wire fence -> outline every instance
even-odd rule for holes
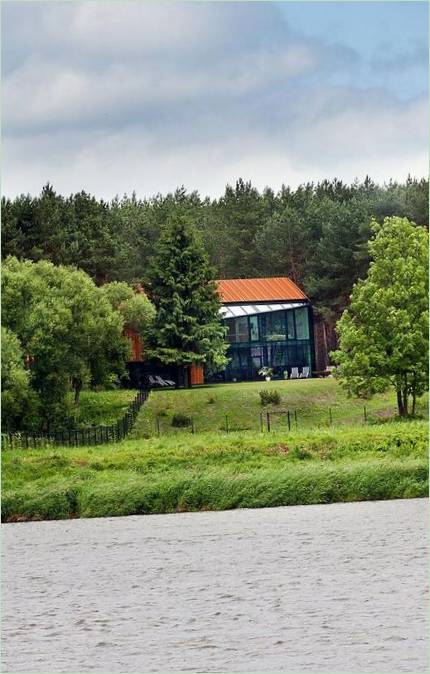
[[[218,424],[216,428],[208,428],[207,423],[197,419],[197,421],[191,416],[186,420],[182,420],[181,426],[176,426],[164,416],[156,415],[150,434],[159,437],[163,435],[170,435],[182,432],[188,432],[192,434],[204,432],[223,432],[227,433],[241,431],[254,431],[258,430],[263,433],[281,430],[290,431],[301,429],[309,429],[316,426],[330,427],[343,421],[336,418],[331,407],[327,407],[326,418],[319,417],[317,423],[307,415],[302,415],[297,410],[271,411],[262,411],[254,419],[251,425],[239,425],[233,415],[225,414],[222,422]],[[362,413],[357,416],[357,422],[362,420],[366,424],[369,419],[367,409],[364,405]]]
[[[35,449],[62,445],[75,447],[119,442],[126,438],[134,426],[137,415],[148,396],[148,390],[140,390],[128,408],[123,417],[113,424],[109,425],[101,425],[78,429],[69,429],[37,434],[27,433],[2,433],[1,437],[2,443],[2,449]]]

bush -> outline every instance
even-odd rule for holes
[[[281,397],[278,391],[274,390],[263,390],[259,392],[261,405],[265,405],[272,404],[277,405],[281,403]]]
[[[190,426],[192,422],[190,417],[188,415],[181,413],[175,413],[172,418],[171,425],[174,427],[185,427]]]

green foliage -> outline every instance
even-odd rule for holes
[[[259,252],[256,245],[256,239],[257,233],[263,219],[264,202],[260,194],[250,183],[239,179],[234,188],[227,184],[224,195],[215,206],[215,219],[216,225],[207,232],[209,239],[215,238],[217,262],[219,260],[221,275],[228,278],[236,278],[239,272],[242,277],[253,277],[258,266]]]
[[[344,313],[337,327],[340,339],[340,349],[332,355],[339,367],[337,375],[351,393],[370,396],[392,384],[396,390],[399,414],[403,416],[409,414],[408,399],[412,396],[412,413],[415,413],[416,398],[424,393],[428,384],[428,235],[425,229],[417,227],[406,219],[393,217],[385,219],[383,225],[373,222],[375,237],[369,244],[369,250],[372,258],[367,279],[356,284],[351,297],[351,305]]]
[[[124,324],[139,333],[144,340],[147,339],[153,327],[155,316],[155,309],[145,293],[140,288],[137,292],[124,282],[112,282],[101,287],[102,294],[107,298],[113,308],[121,313],[124,320]]]
[[[75,392],[75,401],[78,402],[81,389],[88,383],[100,384],[113,373],[120,374],[124,371],[124,361],[128,354],[128,344],[122,335],[123,319],[111,306],[100,290],[84,272],[43,261],[37,263],[8,258],[3,266],[2,297],[3,325],[16,334],[30,363],[30,384],[40,400],[41,426],[46,429],[65,424],[73,412],[66,396],[72,385]]]
[[[84,270],[99,284],[116,280],[147,283],[147,272],[161,231],[172,217],[184,216],[199,230],[211,263],[216,268],[215,275],[221,278],[288,275],[302,287],[322,315],[332,323],[346,307],[353,284],[366,275],[368,263],[367,241],[370,235],[369,222],[372,216],[379,222],[391,215],[405,217],[424,227],[428,222],[428,181],[409,178],[402,184],[393,182],[380,186],[367,179],[348,185],[337,180],[301,185],[294,190],[284,185],[276,195],[269,187],[261,193],[250,184],[239,179],[233,187],[229,185],[219,199],[203,199],[195,192],[187,193],[183,187],[170,194],[139,200],[134,193],[106,204],[83,192],[65,198],[55,193],[51,185],[45,185],[40,196],[21,195],[13,200],[2,198],[2,254],[35,260],[46,259],[58,264],[73,264]]]
[[[172,417],[171,424],[174,427],[187,427],[191,425],[191,418],[188,416],[182,413],[178,412],[179,413],[174,413]]]
[[[267,377],[271,377],[273,374],[273,368],[269,367],[262,367],[258,372],[259,375],[262,376]]]
[[[37,412],[38,402],[36,394],[30,389],[30,374],[24,365],[24,357],[18,337],[6,327],[1,327],[1,358],[2,362],[1,375],[1,407],[2,429],[10,432],[20,428],[31,429],[37,420]]]
[[[84,428],[94,425],[110,425],[122,418],[136,394],[136,390],[119,389],[110,391],[102,390],[104,391],[84,390],[81,392],[79,408],[75,419],[77,427]]]
[[[422,421],[373,427],[350,427],[325,431],[319,430],[285,436],[285,432],[268,434],[250,433],[187,435],[156,439],[146,442],[129,440],[115,446],[3,452],[2,514],[5,521],[127,515],[198,510],[215,510],[243,507],[264,507],[363,500],[428,496],[427,426]]]
[[[157,244],[150,272],[151,297],[156,307],[157,312],[153,328],[151,353],[163,362],[181,365],[203,362],[210,362],[220,366],[225,363],[224,329],[219,318],[220,303],[213,280],[213,272],[208,263],[207,257],[197,233],[187,216],[177,215],[171,217],[164,228]]]
[[[279,405],[281,402],[281,396],[278,390],[260,390],[259,393],[261,405],[265,406],[270,404]]]

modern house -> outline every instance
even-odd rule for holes
[[[281,378],[290,377],[294,367],[298,375],[312,376],[315,366],[314,329],[313,313],[310,301],[297,285],[285,276],[273,278],[232,279],[216,281],[221,303],[221,316],[226,326],[229,363],[223,372],[214,373],[204,372],[203,367],[197,364],[190,367],[189,378],[190,384],[200,384],[206,381],[243,381],[260,379],[259,370],[264,367],[272,368],[274,377]],[[143,349],[139,336],[133,330],[125,330],[132,344],[132,355],[128,368],[132,386],[150,385],[154,378],[160,377],[165,380],[173,380],[178,376],[177,369],[145,360]],[[182,380],[177,384],[184,385]]]
[[[259,370],[263,367],[271,368],[275,377],[285,378],[291,375],[293,369],[300,374],[311,376],[315,366],[315,361],[312,306],[309,300],[296,284],[286,277],[239,279],[218,280],[217,285],[222,305],[221,313],[227,329],[228,353],[229,363],[224,372],[217,375],[211,380],[238,381],[260,379]]]

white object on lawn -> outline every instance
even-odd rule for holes
[[[309,378],[310,370],[311,369],[307,366],[304,366],[302,369],[302,373],[300,374],[300,378]]]
[[[293,367],[292,366],[291,371],[290,379],[295,379],[299,378],[299,376],[298,367]]]

